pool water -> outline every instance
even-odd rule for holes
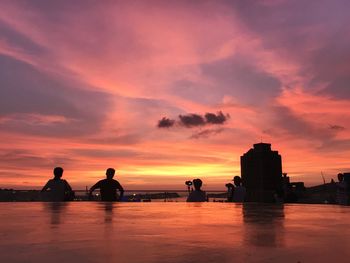
[[[51,203],[0,203],[0,262],[176,262],[350,262],[350,207],[323,205],[279,205],[216,203],[116,203],[90,202]]]

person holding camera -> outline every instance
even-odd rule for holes
[[[235,202],[244,202],[246,193],[246,190],[244,186],[242,186],[242,180],[239,176],[235,176],[233,179],[234,182],[233,195],[232,201]]]
[[[203,202],[207,201],[207,199],[206,192],[201,190],[202,182],[202,180],[200,179],[194,179],[193,182],[194,190],[190,191],[189,194],[188,199],[187,197],[187,202]],[[187,181],[186,184],[188,185]]]
[[[228,183],[225,185],[227,188],[227,202],[233,202],[234,189],[234,185],[232,183]]]
[[[230,202],[244,202],[245,200],[246,190],[244,186],[242,186],[242,179],[238,176],[236,176],[233,178],[234,184],[230,183],[226,184],[226,186],[228,190],[228,194],[227,201]]]

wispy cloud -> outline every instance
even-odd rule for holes
[[[218,128],[220,129],[209,129],[201,130],[193,134],[192,134],[191,138],[195,139],[206,138],[210,137],[211,135],[215,135],[221,133],[223,130],[223,128]]]
[[[239,156],[255,142],[262,140],[271,142],[285,156],[283,165],[290,175],[309,182],[315,181],[319,170],[334,172],[337,168],[348,167],[350,114],[348,108],[350,97],[349,81],[350,38],[348,32],[348,1],[205,1],[200,3],[188,1],[135,1],[131,4],[126,1],[77,1],[0,1],[0,127],[2,157],[8,161],[0,173],[7,183],[13,185],[18,181],[12,170],[21,170],[22,182],[44,181],[51,173],[50,166],[61,161],[73,171],[67,174],[79,187],[93,182],[106,166],[114,165],[121,170],[127,183],[140,182],[148,186],[161,180],[166,186],[167,177],[174,186],[178,176],[197,171],[198,167],[204,166],[202,175],[209,181],[214,182],[212,167],[219,166],[218,184],[224,185],[226,175],[230,178],[233,171],[239,173]],[[328,149],[338,154],[331,157],[327,153]],[[171,174],[175,166],[178,174]],[[81,174],[86,174],[82,183]],[[183,158],[183,152],[190,153]]]
[[[332,130],[341,131],[347,129],[345,127],[338,125],[329,125],[329,128]]]

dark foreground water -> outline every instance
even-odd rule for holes
[[[313,205],[287,205],[283,206],[251,204],[205,203],[113,203],[73,202],[71,203],[0,203],[0,262],[154,262],[350,262],[350,207]]]

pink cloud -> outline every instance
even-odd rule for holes
[[[0,144],[5,155],[11,147],[31,153],[15,152],[13,157],[28,168],[20,173],[36,183],[50,175],[50,166],[61,164],[72,170],[71,177],[77,187],[92,183],[111,164],[120,168],[131,187],[139,183],[150,187],[157,177],[165,185],[174,185],[192,172],[207,178],[208,182],[220,184],[239,172],[239,156],[259,140],[270,141],[285,157],[284,167],[294,176],[309,182],[318,182],[318,170],[333,172],[345,166],[349,150],[341,147],[340,143],[350,141],[350,118],[347,108],[350,96],[341,98],[337,94],[347,94],[338,82],[346,84],[349,68],[346,63],[348,37],[338,38],[334,29],[344,30],[343,23],[346,19],[337,7],[333,7],[339,16],[326,23],[321,18],[328,15],[326,6],[310,3],[301,5],[278,0],[255,3],[205,2],[201,3],[152,1],[84,3],[83,9],[79,3],[61,2],[53,6],[40,3],[2,1],[0,11],[1,29],[6,29],[0,40],[0,53],[10,60],[21,62],[32,70],[27,70],[16,64],[13,71],[26,78],[26,97],[21,99],[22,108],[8,106],[0,116],[0,123],[5,129],[0,134],[8,140]],[[166,132],[156,129],[157,120],[164,116],[176,117],[181,114],[215,112],[220,110],[229,113],[232,118],[221,131],[200,129],[192,131],[177,129]],[[14,162],[0,173],[8,184],[16,184],[16,180],[5,175],[19,165]],[[325,149],[331,145],[336,145],[340,152],[330,161]],[[24,85],[13,78],[7,80],[6,96],[10,97],[12,85]],[[55,107],[51,94],[61,94]],[[49,132],[41,127],[58,126]],[[80,184],[81,173],[89,175]],[[171,171],[180,166],[178,174]]]

